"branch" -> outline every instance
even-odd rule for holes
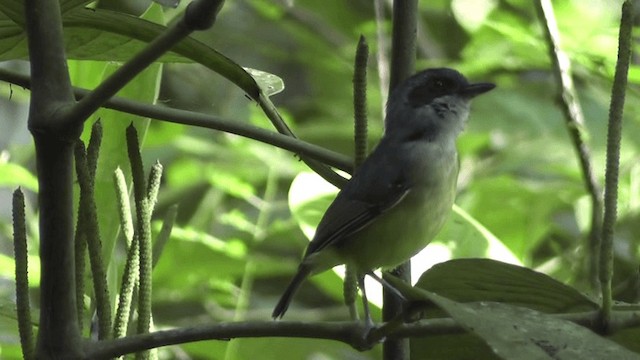
[[[335,340],[349,344],[356,348],[365,350],[362,346],[366,346],[363,342],[367,330],[361,322],[313,323],[278,321],[263,321],[261,322],[242,322],[220,323],[195,327],[161,331],[140,335],[135,335],[120,339],[89,343],[85,344],[85,359],[106,359],[139,351],[164,346],[206,340],[228,340],[232,338],[279,337],[291,337]]]
[[[280,133],[292,138],[296,138],[292,131],[291,131],[282,118],[275,107],[267,96],[261,92],[257,102],[265,114],[270,120],[274,126]],[[299,153],[300,157],[310,168],[336,187],[342,188],[347,181],[348,180],[331,170],[328,166],[312,158],[308,158],[304,153]],[[353,171],[353,165],[349,164],[349,172]]]
[[[35,141],[37,170],[39,186],[38,201],[40,212],[39,222],[41,275],[40,319],[35,358],[39,359],[56,358],[77,358],[81,356],[80,351],[81,336],[78,324],[76,303],[73,228],[73,168],[72,164],[73,144],[82,131],[82,127],[73,124],[73,120],[65,117],[63,109],[71,107],[75,102],[66,63],[59,1],[41,0],[25,0],[24,6],[33,90],[30,104],[28,124]]]
[[[338,341],[351,346],[356,350],[363,351],[375,346],[378,342],[367,342],[368,329],[361,321],[345,322],[322,322],[266,321],[249,321],[247,322],[233,322],[152,332],[148,334],[130,336],[125,338],[95,342],[89,342],[85,344],[85,359],[106,359],[153,348],[207,340],[218,340],[225,341],[237,338],[251,338],[274,337],[321,339]],[[460,334],[466,331],[450,318],[419,320],[418,322],[394,326],[393,330],[387,334],[387,339],[403,339],[411,337],[439,336],[449,334]],[[588,312],[550,315],[561,319],[573,322],[594,330],[598,329],[597,311]],[[640,325],[640,311],[616,310],[612,319],[616,330],[633,327]]]
[[[216,16],[223,4],[223,0],[196,0],[188,5],[181,19],[151,42],[139,53],[125,63],[95,89],[82,99],[71,110],[70,116],[83,122],[103,105],[106,101],[112,97],[135,77],[167,52],[176,44],[185,38],[195,30],[203,30],[213,25]]]
[[[415,70],[416,44],[416,37],[418,13],[418,0],[394,0],[393,5],[393,26],[390,83],[390,92],[404,80],[413,74]],[[383,359],[409,359],[410,355],[409,343],[407,339],[392,341],[385,341],[383,349]],[[396,317],[402,312],[403,302],[394,294],[385,289],[383,293],[383,320],[388,321]],[[411,284],[411,264],[409,260],[390,272],[406,282]]]
[[[102,105],[107,108],[131,114],[179,124],[202,127],[231,133],[253,139],[291,151],[295,153],[319,160],[331,166],[347,172],[353,172],[353,161],[345,156],[326,149],[300,140],[295,138],[270,131],[235,120],[227,120],[214,116],[183,110],[167,108],[142,103],[114,96]],[[30,77],[0,68],[0,79],[27,89],[31,88]],[[76,97],[80,99],[88,95],[90,90],[74,87],[73,90]]]
[[[74,99],[71,89],[71,83],[67,68],[66,57],[64,49],[61,15],[58,1],[36,0],[25,0],[25,12],[26,28],[30,58],[30,68],[33,81],[32,96],[29,113],[29,127],[32,132],[44,132],[48,129],[55,129],[55,132],[62,132],[61,137],[72,140],[80,135],[81,128],[70,128],[68,120],[59,113],[60,108],[74,104]]]
[[[591,221],[589,236],[589,276],[593,290],[597,291],[599,287],[598,278],[598,264],[603,205],[600,187],[592,168],[590,151],[584,140],[587,136],[584,126],[584,117],[572,79],[570,61],[567,55],[560,47],[560,35],[550,0],[538,0],[535,4],[542,24],[549,49],[549,55],[552,61],[554,74],[557,82],[561,107],[565,117],[567,127],[583,173],[584,185],[591,199],[592,206]]]

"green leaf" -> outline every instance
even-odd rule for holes
[[[426,291],[420,291],[423,295],[445,311],[469,332],[481,337],[500,358],[525,360],[532,359],[552,359],[556,360],[571,359],[640,359],[640,355],[632,352],[604,338],[597,335],[588,329],[568,321],[563,320],[529,309],[492,302],[486,302],[467,304],[462,304]]]
[[[75,8],[75,3],[73,8],[64,14],[63,21],[66,51],[68,58],[82,60],[125,61],[166,30],[165,26],[140,18],[122,13],[97,9]],[[253,98],[257,100],[260,89],[254,79],[243,68],[214,49],[192,38],[188,37],[176,45],[172,50],[161,58],[160,62],[196,62],[206,66],[231,81]],[[19,25],[23,20],[22,1],[0,2],[0,25],[0,60],[23,59],[28,57],[26,37],[23,27]],[[157,4],[150,7],[160,9]],[[278,86],[273,86],[276,91]],[[274,84],[265,86],[268,88]]]
[[[460,207],[454,204],[449,220],[441,231],[436,237],[435,241],[443,243],[451,250],[451,257],[457,258],[464,257],[487,257],[506,262],[516,264],[521,264],[523,260],[518,258],[488,229],[476,219]]]
[[[422,275],[417,283],[416,287],[427,290],[456,301],[463,302],[493,301],[520,306],[547,313],[562,313],[588,311],[596,310],[599,306],[586,296],[575,289],[559,282],[546,275],[527,268],[504,263],[488,259],[457,259],[436,265]]]
[[[20,165],[13,163],[4,163],[0,162],[0,187],[10,187],[8,188],[23,187],[34,192],[38,192],[38,180],[30,171]]]

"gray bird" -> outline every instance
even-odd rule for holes
[[[493,83],[469,83],[465,77],[455,70],[446,68],[424,70],[407,79],[392,92],[387,103],[384,135],[376,148],[367,158],[325,212],[299,266],[296,274],[281,297],[272,314],[274,319],[280,318],[285,314],[295,292],[308,276],[322,272],[340,264],[347,264],[356,270],[363,296],[366,300],[363,284],[364,276],[379,268],[390,269],[406,261],[423,249],[440,231],[449,215],[455,198],[459,163],[456,146],[456,141],[468,118],[471,98],[494,89]],[[365,300],[365,316],[370,320]]]

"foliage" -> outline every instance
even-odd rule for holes
[[[520,0],[476,2],[448,0],[421,2],[418,35],[418,67],[455,67],[472,79],[497,82],[498,89],[475,102],[468,127],[460,139],[461,171],[456,211],[439,237],[414,260],[414,280],[433,264],[455,258],[487,257],[529,267],[571,287],[569,298],[594,303],[575,289],[595,299],[598,294],[590,286],[588,241],[590,204],[581,171],[558,104],[557,87],[541,24],[530,1]],[[105,130],[98,165],[95,193],[112,307],[127,257],[125,240],[119,227],[112,175],[116,167],[128,169],[124,130],[132,121],[143,138],[142,157],[147,167],[157,159],[165,166],[163,181],[152,221],[153,238],[158,237],[165,214],[178,204],[176,223],[153,272],[153,324],[157,330],[227,321],[265,320],[295,268],[312,229],[337,190],[313,173],[290,152],[239,135],[155,120],[102,108],[89,119],[91,123],[100,118]],[[387,66],[384,61],[390,37],[390,8],[377,23],[372,1],[249,0],[226,3],[211,30],[197,33],[129,83],[117,96],[170,108],[187,109],[270,130],[269,120],[255,102],[258,85],[235,64],[275,74],[284,81],[285,90],[271,98],[293,132],[301,139],[349,156],[353,155],[352,62],[360,33],[366,37],[371,49],[368,101],[371,146],[381,135]],[[20,348],[15,311],[15,287],[9,195],[19,185],[26,193],[29,275],[33,307],[39,307],[38,207],[34,149],[27,132],[26,113],[29,91],[3,83],[0,156],[0,222],[0,358],[19,358]],[[564,0],[553,3],[565,51],[571,60],[597,182],[604,184],[607,111],[615,67],[620,2]],[[104,9],[107,4],[90,4],[92,10],[82,9],[88,1],[63,0],[68,66],[74,86],[92,89],[162,30],[164,24],[175,22],[186,4],[172,9],[141,1],[122,2],[133,8]],[[639,67],[631,67],[624,122],[615,248],[614,300],[637,303],[640,189],[638,94]],[[251,359],[312,358],[380,358],[380,346],[361,353],[344,344],[324,340],[280,338],[242,338],[228,342],[208,341],[161,348],[159,357]],[[296,297],[287,319],[313,321],[348,320],[348,313],[342,302],[342,281],[336,273],[330,272],[312,278]],[[0,20],[9,25],[0,34],[0,58],[4,69],[25,71],[26,46],[20,0],[0,0]],[[97,305],[91,286],[86,286],[84,324],[88,324]],[[509,318],[535,316],[491,306],[483,316],[499,312]],[[452,300],[491,301],[472,291]],[[463,310],[447,303],[440,308],[459,312]],[[89,125],[81,138],[88,141]]]

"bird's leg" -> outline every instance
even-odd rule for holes
[[[368,329],[372,329],[374,326],[370,312],[369,303],[366,295],[365,284],[364,280],[366,275],[362,274],[358,274],[357,279],[358,277],[358,285],[361,291],[362,295],[363,304],[363,308],[365,316],[365,324]]]
[[[344,282],[344,286],[343,290],[345,303],[348,307],[351,320],[355,321],[359,320],[359,316],[356,304],[357,295],[358,287],[358,274],[355,267],[351,266],[347,263]]]
[[[401,300],[405,302],[407,301],[406,297],[397,289],[394,287],[388,282],[381,277],[377,275],[372,271],[370,271],[365,274],[371,277],[375,280],[379,282],[383,287],[392,293],[396,296]]]

